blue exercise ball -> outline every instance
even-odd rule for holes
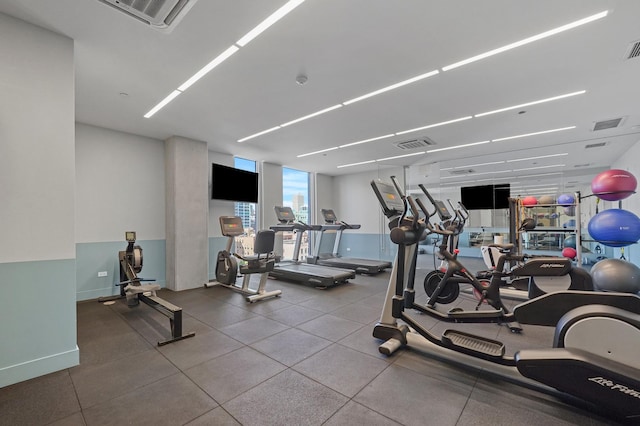
[[[636,294],[640,292],[640,268],[634,264],[620,259],[605,259],[596,263],[591,269],[591,274],[593,281],[594,289],[597,291],[632,293]]]
[[[558,197],[557,202],[559,204],[563,206],[569,206],[574,205],[575,201],[575,199],[573,195],[569,194],[563,194]]]
[[[576,249],[576,236],[574,235],[572,235],[564,239],[563,244],[563,248],[567,248],[569,247],[575,249]]]
[[[563,207],[563,209],[564,213],[568,216],[575,216],[575,210],[576,210],[575,206],[565,206],[567,207]]]
[[[571,219],[566,222],[562,224],[563,228],[575,228],[576,224],[576,220],[575,219]]]
[[[636,243],[640,238],[640,218],[633,213],[622,209],[608,209],[597,214],[589,221],[588,228],[588,232],[594,240],[604,245],[611,247],[624,247]]]

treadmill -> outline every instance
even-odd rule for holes
[[[355,272],[351,269],[343,269],[305,263],[298,261],[303,232],[318,229],[317,227],[311,226],[296,220],[294,213],[290,207],[284,207],[276,206],[275,209],[279,224],[269,227],[276,232],[294,231],[295,235],[295,242],[293,254],[293,259],[278,262],[269,274],[272,278],[284,280],[321,288],[327,288],[343,283],[347,283],[349,279],[355,278]]]
[[[321,225],[319,229],[313,229],[320,231],[320,237],[317,242],[314,252],[315,256],[308,257],[307,261],[312,264],[349,269],[353,270],[357,273],[370,274],[377,274],[392,266],[391,262],[387,261],[358,258],[340,257],[338,253],[342,232],[348,229],[358,229],[362,226],[358,224],[348,224],[338,220],[333,210],[329,209],[322,209],[321,211],[325,221],[325,225]],[[334,242],[333,253],[325,254],[320,253],[322,237],[326,231],[332,231],[336,233]]]

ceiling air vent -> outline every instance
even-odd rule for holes
[[[395,143],[395,146],[402,150],[406,150],[422,148],[428,146],[435,145],[435,142],[430,139],[425,137],[426,138],[415,139],[403,142]]]
[[[640,40],[638,41],[632,42],[627,52],[626,60],[627,59],[631,59],[640,56]]]
[[[597,122],[594,123],[593,131],[595,131],[607,129],[614,128],[619,126],[623,120],[623,117],[619,118],[611,119]]]
[[[601,142],[599,143],[595,143],[586,145],[585,148],[586,149],[598,148],[601,147],[606,146],[607,142]]]
[[[574,165],[575,168],[586,167],[590,165],[590,163],[583,163],[585,164],[580,164]],[[569,183],[571,183],[570,181]]]
[[[100,2],[110,6],[146,24],[155,29],[165,32],[170,32],[184,16],[197,0],[97,0]]]

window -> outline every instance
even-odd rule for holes
[[[283,167],[283,205],[292,208],[297,220],[305,223],[309,223],[311,218],[310,213],[309,173]],[[294,255],[293,251],[295,240],[295,233],[283,233],[283,257],[291,259]],[[297,258],[302,261],[309,255],[309,233],[305,232],[302,236],[300,251]]]
[[[242,256],[253,254],[253,246],[256,229],[256,217],[257,205],[253,203],[241,202],[234,202],[234,214],[242,219],[245,235],[235,238],[235,252]],[[234,160],[234,167],[245,171],[256,172],[256,162],[251,160],[235,157]]]

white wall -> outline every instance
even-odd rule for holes
[[[140,240],[165,239],[165,190],[164,145],[162,141],[78,123],[76,127],[76,192],[77,198],[76,243],[91,242],[124,241],[124,231],[135,230]]]
[[[335,203],[334,182],[334,178],[330,176],[320,174],[316,174],[316,201],[314,207],[314,213],[317,219],[316,222],[321,223],[324,221],[320,212],[321,209],[335,209],[334,205]]]
[[[74,53],[72,40],[16,19],[0,14],[0,85],[2,92],[0,99],[0,290],[0,310],[3,324],[0,328],[0,387],[73,366],[80,360],[76,339],[75,270],[75,216]]]
[[[361,224],[360,233],[381,234],[386,232],[387,223],[380,206],[370,185],[371,180],[380,179],[386,182],[390,182],[390,176],[394,175],[403,183],[404,177],[402,168],[386,168],[378,170],[334,177],[333,181],[334,205],[334,210],[340,219],[348,223]]]

